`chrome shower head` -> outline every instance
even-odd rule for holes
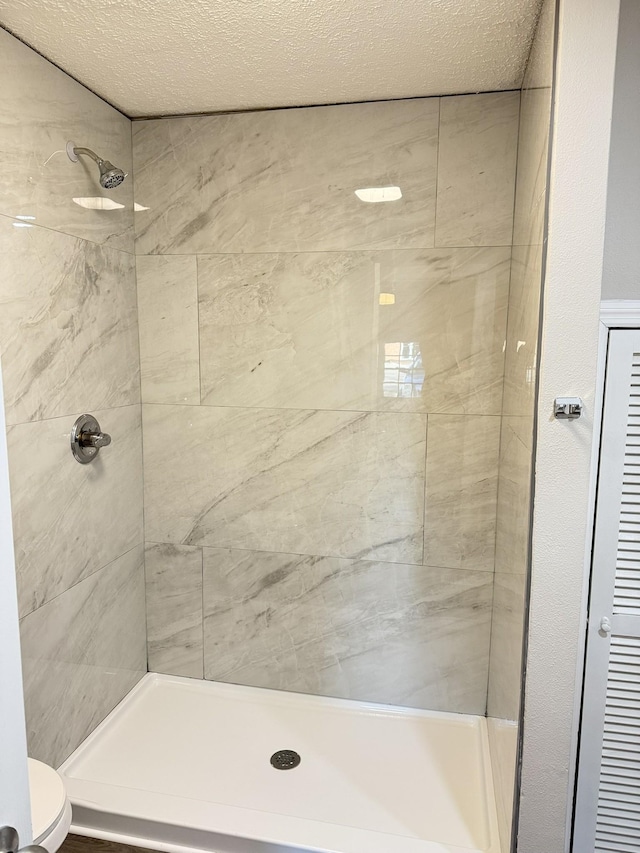
[[[106,160],[99,160],[98,164],[100,171],[100,183],[103,188],[108,189],[113,189],[120,185],[124,180],[126,176],[124,172]]]
[[[101,186],[106,189],[113,189],[119,186],[124,181],[126,174],[120,169],[116,167],[108,160],[104,160],[97,155],[91,149],[80,147],[76,147],[74,142],[69,141],[66,146],[66,150],[69,157],[73,162],[78,162],[78,154],[88,155],[98,165],[100,173],[99,181]]]

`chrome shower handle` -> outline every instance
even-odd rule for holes
[[[111,443],[111,437],[109,434],[101,432],[93,432],[87,431],[81,433],[79,437],[79,443],[81,447],[88,447],[99,448],[107,446]]]
[[[100,426],[95,417],[89,414],[83,414],[76,421],[71,432],[71,449],[75,459],[82,464],[87,464],[96,458],[101,448],[111,444],[111,436],[101,430]]]

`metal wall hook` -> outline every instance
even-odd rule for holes
[[[70,440],[72,453],[77,461],[82,464],[86,464],[94,460],[97,456],[101,447],[108,446],[111,442],[111,435],[102,432],[98,421],[91,414],[83,414],[76,421],[71,432]]]

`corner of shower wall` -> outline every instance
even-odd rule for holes
[[[521,118],[519,131],[514,229],[508,314],[498,489],[495,579],[488,696],[488,727],[502,847],[505,852],[510,849],[522,673],[522,648],[527,586],[533,440],[538,334],[543,266],[547,168],[550,128],[555,16],[555,0],[544,0],[533,42],[521,93]]]
[[[133,122],[138,293],[143,410],[149,669],[170,674],[478,715],[486,712],[506,325],[512,239],[519,92],[498,93]],[[365,204],[354,190],[393,185],[395,202]]]
[[[4,383],[29,753],[57,767],[121,699],[146,670],[146,651],[142,533],[142,468],[138,338],[133,243],[133,196],[131,180],[109,193],[102,190],[93,164],[71,163],[64,150],[68,140],[95,149],[131,173],[131,121],[6,32],[0,31],[0,156],[4,186],[0,203],[0,251],[4,260],[0,288],[0,348]],[[70,453],[69,434],[77,416],[90,411],[114,440],[91,465],[79,465]],[[104,197],[114,203],[105,209]]]

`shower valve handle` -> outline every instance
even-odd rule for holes
[[[89,447],[98,448],[108,446],[111,442],[111,435],[101,432],[82,432],[79,437],[79,443],[81,447]]]
[[[74,458],[82,464],[87,464],[96,458],[101,448],[111,444],[111,436],[101,430],[99,423],[92,415],[84,414],[77,419],[71,432],[71,447]]]

